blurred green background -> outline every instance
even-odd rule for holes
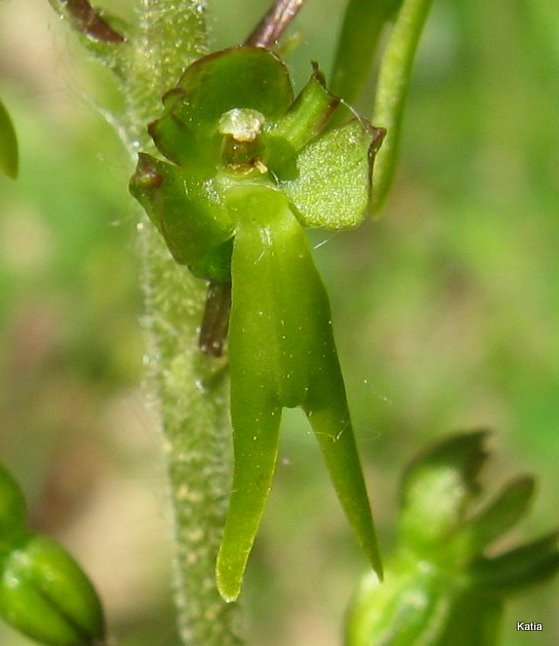
[[[515,535],[526,538],[557,525],[559,430],[559,14],[547,0],[494,0],[488,4],[436,0],[418,56],[409,99],[397,178],[382,218],[344,235],[315,232],[316,258],[331,296],[336,332],[356,428],[385,551],[391,547],[399,476],[408,459],[427,442],[459,428],[491,427],[496,457],[486,477],[493,489],[514,472],[530,472],[538,475],[539,495],[532,514]],[[0,457],[25,486],[33,526],[59,538],[79,558],[102,592],[116,642],[122,646],[174,646],[177,642],[171,601],[170,544],[159,436],[142,381],[141,268],[136,249],[135,213],[126,189],[132,167],[102,110],[115,102],[115,90],[61,28],[45,0],[0,3],[0,94],[14,118],[21,146],[21,173],[17,183],[0,177]],[[340,643],[344,609],[365,563],[342,516],[304,417],[288,410],[276,484],[250,566],[244,603],[249,643],[270,646],[333,646]],[[303,42],[290,57],[299,84],[308,76],[312,59],[328,71],[344,5],[341,0],[310,1],[298,20]],[[544,632],[530,635],[533,644],[559,644],[559,581],[508,604],[503,643],[508,646],[526,643],[515,630],[517,620],[543,622]],[[212,46],[218,48],[241,41],[268,5],[267,0],[232,2],[212,1]],[[0,625],[0,643],[21,646],[30,643]],[[113,12],[131,2],[111,3]],[[369,114],[366,95],[360,110]]]

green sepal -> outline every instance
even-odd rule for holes
[[[4,563],[0,575],[0,614],[5,621],[30,637],[49,646],[93,646],[101,641],[105,634],[105,625],[100,601],[92,585],[77,563],[68,553],[49,538],[30,534],[24,542],[12,551]]]
[[[268,119],[275,119],[284,113],[292,103],[293,93],[288,70],[283,62],[272,52],[263,48],[243,46],[226,49],[204,57],[190,65],[179,80],[178,87],[184,91],[184,100],[176,100],[172,112],[200,138],[212,136],[219,118],[226,112],[233,109],[248,108],[259,111]]]
[[[130,192],[141,203],[151,220],[163,236],[174,258],[178,263],[191,265],[200,261],[229,239],[234,233],[232,221],[229,213],[222,203],[221,193],[214,180],[202,177],[198,177],[184,169],[152,157],[144,153],[140,153],[136,171],[130,182]]]
[[[218,159],[221,137],[217,133],[220,118],[230,110],[243,108],[257,111],[272,122],[286,112],[293,100],[293,92],[287,68],[281,60],[270,51],[262,48],[245,46],[231,48],[214,53],[200,59],[187,68],[176,86],[163,96],[164,116],[148,125],[149,133],[159,150],[170,160],[184,167],[215,170]]]
[[[9,177],[13,179],[17,178],[19,161],[18,156],[18,148],[17,139],[14,127],[8,112],[0,100],[0,171]]]
[[[383,131],[375,128],[360,120],[353,120],[347,124],[324,135],[304,148],[296,159],[297,174],[295,178],[282,182],[280,186],[295,208],[298,219],[304,226],[329,229],[345,229],[357,227],[362,223],[370,206],[370,195],[372,163],[383,136]]]

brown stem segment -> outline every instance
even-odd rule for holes
[[[65,7],[71,20],[79,31],[84,34],[95,40],[110,43],[119,43],[124,42],[125,38],[108,24],[95,9],[91,6],[87,0],[59,0],[59,3]]]
[[[223,352],[223,347],[228,331],[230,310],[231,306],[231,284],[219,282],[212,280],[209,284],[207,293],[204,313],[199,336],[199,346],[201,351],[213,357],[221,357]]]
[[[283,33],[295,17],[304,4],[305,0],[275,0],[269,10],[246,40],[244,44],[260,47],[270,48],[275,45]]]

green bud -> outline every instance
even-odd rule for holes
[[[435,551],[440,543],[448,540],[465,522],[465,515],[478,490],[477,476],[486,456],[483,445],[487,435],[486,430],[473,433],[458,434],[438,443],[417,457],[406,470],[402,484],[402,507],[400,517],[400,531],[406,544],[422,553]]]
[[[103,613],[99,599],[90,581],[73,558],[61,547],[49,538],[38,535],[28,535],[19,546],[14,548],[4,562],[0,571],[0,615],[8,623],[28,636],[48,646],[102,646],[105,632]]]

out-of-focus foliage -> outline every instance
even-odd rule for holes
[[[457,428],[492,427],[500,457],[496,472],[522,469],[538,476],[540,496],[525,530],[529,536],[545,530],[556,513],[559,412],[559,277],[558,160],[559,20],[546,1],[473,3],[437,0],[419,51],[404,125],[399,171],[382,219],[343,236],[319,234],[315,256],[329,292],[358,440],[367,459],[368,477],[384,545],[391,545],[396,505],[396,484],[404,464],[427,441]],[[17,125],[21,159],[18,183],[0,177],[0,454],[24,485],[36,529],[47,529],[68,546],[92,575],[108,609],[108,621],[123,646],[172,646],[175,636],[169,590],[169,553],[162,508],[162,469],[156,465],[160,450],[154,424],[140,391],[142,346],[134,213],[126,186],[133,165],[86,96],[103,106],[114,103],[114,90],[60,31],[46,2],[0,3],[0,90]],[[362,558],[349,538],[314,442],[296,413],[286,416],[282,457],[260,540],[256,544],[246,588],[251,644],[339,645],[343,610],[363,568]],[[312,59],[328,70],[344,4],[337,0],[307,3],[294,27],[305,29],[300,47],[289,57],[300,86],[308,76]],[[511,603],[504,619],[504,644],[518,646],[526,641],[515,629],[517,620],[540,621],[549,644],[559,641],[557,582]],[[268,4],[265,0],[214,1],[214,47],[230,46],[245,37]],[[16,646],[28,643],[5,631],[0,641]],[[124,0],[110,4],[112,14],[130,5]],[[360,108],[369,116],[366,91]]]

